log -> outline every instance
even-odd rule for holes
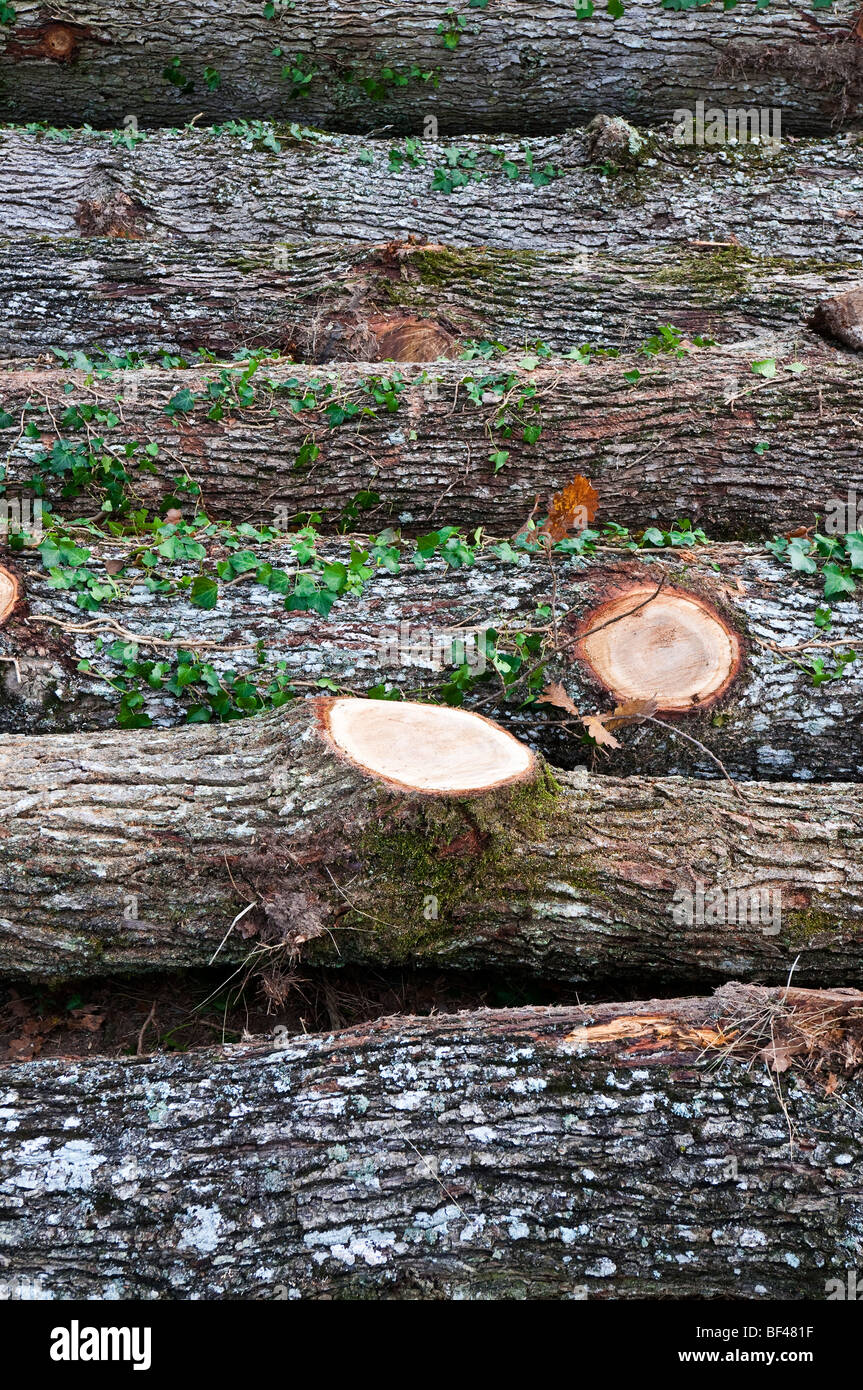
[[[280,365],[253,378],[248,404],[237,403],[240,368],[223,388],[217,371],[129,371],[99,380],[66,370],[8,371],[3,377],[0,407],[13,421],[0,436],[9,451],[8,479],[19,487],[34,475],[34,457],[44,457],[40,475],[46,494],[66,516],[100,509],[104,494],[97,488],[63,499],[56,478],[67,481],[69,458],[52,456],[55,437],[76,448],[89,437],[103,438],[116,453],[132,441],[140,445],[129,467],[134,496],[153,507],[173,493],[184,471],[201,488],[203,505],[210,516],[265,521],[324,510],[334,519],[364,491],[381,498],[373,519],[420,531],[449,523],[511,535],[577,473],[591,477],[599,490],[605,517],[632,528],[669,524],[676,516],[707,523],[716,538],[756,536],[813,524],[815,517],[859,487],[863,373],[857,357],[820,348],[779,363],[772,378],[753,372],[754,357],[743,349],[692,350],[679,359],[674,353],[522,367],[518,358],[404,368],[392,385],[381,387],[381,368],[350,364],[338,372]],[[74,405],[106,410],[116,422],[87,422],[62,420]],[[146,441],[160,446],[153,473],[141,447]],[[42,441],[20,434],[21,417],[42,432]],[[104,475],[101,464],[83,476],[99,481]],[[223,418],[209,418],[216,403]]]
[[[119,126],[132,109],[142,124],[177,125],[201,112],[205,120],[270,116],[341,128],[420,131],[429,116],[446,132],[504,129],[542,131],[577,123],[611,102],[622,112],[653,120],[668,120],[676,108],[693,106],[694,94],[719,107],[778,107],[788,130],[830,130],[840,121],[859,124],[863,77],[854,33],[855,5],[845,0],[813,15],[810,0],[794,0],[763,15],[750,7],[727,14],[710,10],[671,13],[656,0],[631,0],[617,23],[602,10],[580,21],[567,3],[528,12],[514,0],[502,0],[456,18],[429,0],[411,0],[371,12],[357,5],[276,6],[273,18],[248,0],[217,5],[211,0],[182,15],[170,3],[118,0],[108,4],[65,3],[60,15],[48,13],[39,0],[19,0],[0,64],[0,119]]]
[[[190,354],[201,348],[220,355],[263,346],[309,361],[410,359],[456,355],[463,339],[490,339],[515,347],[540,340],[557,352],[587,343],[619,350],[652,338],[660,325],[673,324],[683,335],[709,337],[722,344],[745,343],[764,356],[808,339],[802,326],[822,302],[840,300],[863,282],[863,263],[753,255],[741,248],[594,252],[575,259],[571,252],[422,246],[419,242],[238,246],[235,250],[123,239],[32,236],[0,241],[6,288],[5,312],[0,327],[0,357],[32,359],[52,350]]]
[[[556,1299],[825,1299],[860,1265],[861,1200],[855,1162],[860,1142],[860,994],[750,989],[734,983],[704,998],[390,1018],[332,1035],[303,1035],[166,1056],[34,1061],[0,1067],[6,1133],[0,1161],[6,1280],[39,1280],[43,1297],[86,1299]]]
[[[179,583],[202,566],[164,559],[158,567],[169,591],[150,592],[148,564],[133,561],[140,543],[82,539],[90,553],[83,562],[98,584],[114,584],[119,597],[96,612],[81,611],[75,589],[57,590],[34,552],[19,552],[13,561],[21,576],[22,603],[0,629],[4,678],[0,693],[0,728],[9,733],[58,732],[103,728],[116,722],[125,685],[144,696],[141,712],[159,726],[171,726],[211,712],[202,675],[173,692],[166,684],[184,650],[227,681],[246,680],[265,694],[280,670],[290,688],[303,695],[321,679],[358,694],[384,683],[409,698],[424,692],[457,699],[447,684],[464,661],[477,678],[465,692],[466,705],[492,714],[555,764],[569,769],[582,764],[614,774],[722,776],[715,757],[735,779],[852,781],[863,775],[863,660],[847,665],[842,679],[813,684],[818,657],[832,670],[836,651],[855,650],[863,625],[859,595],[831,601],[832,627],[826,635],[813,622],[823,600],[823,581],[792,570],[758,547],[720,544],[636,556],[607,547],[592,557],[555,557],[562,654],[555,660],[550,619],[536,616],[550,607],[554,585],[544,554],[504,563],[491,547],[479,550],[471,567],[452,569],[438,558],[418,572],[405,545],[397,575],[379,566],[360,593],[339,598],[326,620],[314,612],[285,611],[286,595],[256,581],[253,565],[242,582],[220,583],[218,601],[209,611],[196,606]],[[488,704],[499,684],[481,635],[494,633],[501,652],[515,651],[515,636],[543,631],[548,663],[542,683],[560,682],[582,715],[613,708],[617,700],[658,698],[657,662],[688,655],[693,632],[670,625],[663,601],[678,594],[718,615],[723,642],[731,633],[743,657],[721,697],[693,702],[691,685],[676,710],[664,701],[662,718],[673,730],[649,723],[616,732],[621,748],[597,752],[565,726],[548,703],[521,708],[528,689],[517,686],[508,703]],[[620,632],[626,661],[660,612],[658,657],[653,648],[639,685],[616,686],[586,660],[576,635],[596,626],[612,595],[655,592],[661,581],[665,588],[649,604],[628,600],[631,627],[619,621],[595,632],[597,643]],[[248,554],[292,577],[301,569],[288,540],[249,547]],[[126,678],[127,643],[138,645],[134,660],[168,663],[160,690],[144,675]],[[371,555],[368,541],[319,544],[321,563],[349,565],[352,545]],[[222,542],[205,540],[208,574],[225,552]]]
[[[507,137],[466,137],[454,145],[424,140],[413,155],[394,139],[283,132],[270,149],[267,133],[187,130],[146,135],[130,149],[96,133],[0,131],[0,178],[4,192],[4,235],[152,239],[173,245],[180,240],[232,252],[245,243],[272,244],[318,238],[350,244],[420,236],[445,245],[540,251],[628,251],[638,247],[700,242],[741,245],[755,255],[809,258],[817,268],[863,257],[863,146],[853,137],[788,142],[773,150],[747,145],[719,149],[679,146],[667,131],[647,134],[641,155],[629,156],[602,127],[529,142],[535,171],[551,170],[548,184],[536,187],[528,172],[525,144]],[[460,149],[462,164],[480,176],[452,192],[434,191],[435,170],[451,168],[449,154]],[[505,172],[508,160],[519,177]],[[643,139],[633,130],[626,141]]]
[[[0,567],[0,626],[6,623],[19,601],[19,587],[16,577],[4,567]]]
[[[296,960],[515,969],[570,982],[604,979],[785,981],[792,966],[800,983],[863,983],[863,794],[859,784],[714,784],[678,779],[592,777],[584,771],[552,775],[523,748],[521,765],[504,758],[473,787],[446,794],[454,718],[477,721],[478,716],[435,706],[419,706],[442,730],[421,742],[430,780],[411,790],[418,778],[358,753],[350,760],[331,711],[359,704],[394,751],[415,744],[410,703],[317,699],[229,725],[72,735],[0,738],[0,968],[5,976],[45,979],[219,963],[284,968]]]

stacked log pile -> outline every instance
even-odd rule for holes
[[[471,972],[569,993],[573,1003],[387,1018],[321,1035],[275,1034],[180,1055],[98,1056],[0,1062],[0,1266],[62,1298],[816,1298],[863,1259],[858,1161],[863,1053],[863,219],[863,27],[850,0],[731,7],[473,0],[464,12],[419,0],[389,9],[323,4],[18,3],[0,7],[0,242],[7,289],[0,324],[0,984],[22,991],[218,966],[230,978],[295,980],[299,968]]]

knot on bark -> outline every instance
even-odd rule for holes
[[[266,921],[260,933],[261,940],[269,944],[284,945],[296,952],[303,944],[325,934],[328,911],[325,904],[313,892],[307,890],[276,890],[262,900],[261,906]]]
[[[621,167],[635,167],[647,149],[647,141],[634,127],[622,118],[601,113],[594,117],[586,128],[587,150],[591,160],[596,163],[609,161]]]
[[[147,215],[145,208],[133,198],[121,190],[115,190],[100,198],[84,199],[79,206],[73,218],[83,237],[102,237],[132,239],[142,239],[144,235],[143,223]]]
[[[19,597],[19,587],[17,579],[10,571],[0,565],[0,627],[4,624],[15,607]]]
[[[73,29],[63,24],[53,24],[47,26],[42,41],[42,50],[45,56],[57,62],[66,62],[71,61],[80,43],[80,39]]]
[[[103,43],[111,41],[98,35],[87,26],[63,22],[49,22],[41,25],[17,30],[14,38],[10,39],[7,45],[7,56],[14,61],[42,58],[58,63],[69,63],[74,61],[83,42],[87,40]]]
[[[809,326],[824,337],[834,338],[855,351],[863,351],[863,285],[839,295],[822,300],[816,307],[809,321]]]
[[[434,320],[402,315],[377,315],[366,317],[365,306],[355,311],[334,312],[322,322],[314,324],[314,332],[306,350],[314,361],[328,361],[347,358],[362,361],[429,362],[458,356],[457,339],[447,327]]]
[[[445,358],[454,358],[457,354],[457,345],[453,336],[444,328],[433,320],[396,316],[392,317],[376,317],[369,320],[366,329],[375,355],[368,360],[408,362],[425,362]]]

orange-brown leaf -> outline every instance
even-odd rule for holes
[[[96,1032],[101,1028],[104,1022],[104,1016],[91,1012],[86,1009],[77,1009],[72,1011],[73,1017],[69,1025],[71,1030]]]
[[[582,721],[589,735],[598,745],[613,748],[620,748],[620,743],[607,729],[604,721],[607,716],[599,713],[595,713],[582,717]]]
[[[605,717],[605,726],[609,729],[623,727],[631,723],[637,723],[642,719],[654,716],[658,706],[655,700],[647,698],[628,700],[617,705],[612,713]]]
[[[579,713],[561,682],[554,682],[547,685],[538,698],[538,702],[547,703],[563,709],[578,718]]]
[[[554,543],[564,539],[572,529],[584,529],[595,516],[599,501],[599,495],[588,479],[581,475],[576,475],[572,482],[553,497],[547,518],[537,534],[548,537]]]

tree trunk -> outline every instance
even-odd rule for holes
[[[122,463],[132,472],[135,495],[150,506],[162,501],[185,471],[202,488],[202,503],[211,516],[284,523],[285,516],[324,510],[335,517],[365,490],[381,499],[372,520],[424,531],[444,524],[485,527],[495,535],[513,534],[577,472],[591,477],[600,491],[603,518],[637,529],[685,516],[708,525],[713,536],[750,536],[809,524],[859,486],[863,375],[854,355],[804,351],[798,363],[781,363],[772,379],[753,373],[751,353],[728,349],[553,365],[527,370],[515,359],[477,364],[445,363],[397,374],[395,386],[380,400],[381,371],[355,366],[328,373],[304,367],[277,367],[252,379],[254,400],[233,409],[240,368],[223,390],[212,373],[128,372],[99,381],[62,371],[8,372],[3,379],[0,406],[9,416],[10,481],[25,484],[42,456],[41,479],[56,498],[49,455],[55,426],[72,447],[98,434],[117,452],[128,442],[158,442],[161,452],[152,472],[135,470],[144,453]],[[75,404],[115,413],[115,423],[65,424],[62,417]],[[79,516],[94,504],[78,496],[58,503],[64,513]],[[22,418],[37,425],[48,448],[18,431]],[[221,420],[211,420],[208,381],[216,382]]]
[[[0,331],[0,537],[14,505],[38,497],[71,523],[4,548],[0,566],[0,977],[42,992],[76,980],[211,967],[280,1001],[312,970],[476,972],[529,998],[607,991],[617,1000],[696,987],[701,997],[381,1019],[341,1033],[265,1037],[182,1055],[63,1058],[0,1065],[0,1263],[4,1283],[35,1280],[43,1297],[202,1299],[818,1298],[834,1296],[863,1256],[861,1187],[863,990],[863,677],[860,594],[825,600],[825,573],[801,574],[751,540],[803,534],[845,505],[850,532],[861,486],[863,183],[863,130],[863,25],[857,0],[737,6],[627,0],[621,19],[565,1],[472,0],[464,11],[419,0],[389,10],[310,0],[200,0],[189,16],[165,0],[19,1],[0,8],[0,123],[0,168],[6,296]],[[531,521],[566,513],[557,535],[578,529],[563,489],[580,473],[599,488],[598,551],[520,554]],[[651,550],[641,531],[683,518],[735,543]],[[696,115],[715,106],[725,131],[716,149]],[[534,683],[504,687],[516,653]],[[220,362],[156,367],[204,351]]]
[[[664,135],[652,136],[639,155],[628,152],[638,133],[611,125],[530,143],[536,172],[551,166],[550,183],[536,187],[528,171],[524,144],[508,138],[473,137],[458,141],[464,159],[475,160],[478,178],[448,194],[431,189],[436,168],[448,169],[451,146],[422,141],[414,152],[393,139],[281,133],[279,152],[264,145],[262,134],[195,131],[146,135],[131,150],[100,135],[0,132],[0,159],[5,235],[106,236],[194,242],[212,249],[320,238],[352,243],[418,235],[451,245],[542,251],[631,251],[634,247],[700,241],[740,244],[756,255],[811,258],[814,268],[859,259],[863,251],[863,220],[857,215],[863,194],[863,151],[858,141],[795,142],[773,151],[755,147],[689,148]],[[519,177],[511,178],[496,150],[504,152]]]
[[[314,3],[299,12],[287,5],[271,19],[254,0],[199,3],[193,13],[180,14],[172,4],[127,0],[107,4],[65,3],[58,21],[32,0],[19,0],[0,64],[0,119],[120,125],[132,107],[143,123],[176,125],[201,113],[206,120],[263,116],[361,130],[390,127],[419,133],[428,117],[436,118],[445,132],[560,129],[609,106],[640,118],[668,121],[676,108],[693,106],[693,92],[719,107],[781,107],[783,125],[793,130],[831,130],[839,120],[858,124],[863,83],[859,50],[852,32],[856,6],[845,0],[813,17],[809,0],[795,0],[764,15],[749,8],[728,15],[710,10],[671,14],[655,0],[631,0],[617,23],[600,11],[581,22],[568,4],[530,11],[512,0],[450,20],[438,2],[412,0],[372,13],[358,5]]]
[[[415,243],[349,246],[319,243],[215,249],[105,238],[29,237],[1,242],[8,307],[0,326],[0,356],[31,359],[51,350],[190,353],[201,348],[220,355],[261,346],[288,352],[307,362],[430,358],[442,350],[455,356],[463,339],[502,341],[514,348],[540,340],[557,352],[590,342],[605,348],[630,348],[653,336],[660,325],[672,324],[686,336],[706,336],[724,344],[745,343],[763,356],[777,351],[775,337],[799,346],[803,326],[819,302],[857,287],[863,277],[863,267],[857,259],[847,265],[753,256],[738,249],[649,250],[574,257],[565,251],[510,252],[479,247],[431,250]]]
[[[41,978],[206,964],[212,957],[278,967],[300,953],[309,960],[518,968],[573,982],[609,977],[672,980],[739,978],[780,983],[800,954],[794,979],[822,983],[863,983],[863,796],[858,785],[706,783],[672,779],[591,777],[582,770],[553,777],[539,767],[530,779],[484,791],[412,791],[350,762],[318,730],[328,711],[360,705],[396,749],[405,719],[475,719],[440,707],[369,701],[317,701],[225,726],[83,735],[4,737],[0,742],[0,888],[0,971]],[[438,769],[447,739],[410,736],[431,773]]]
[[[6,1242],[5,1281],[39,1281],[43,1298],[148,1298],[581,1299],[592,1298],[823,1299],[860,1264],[860,1083],[837,1078],[860,1054],[860,995],[750,989],[728,984],[712,998],[386,1019],[353,1030],[145,1059],[40,1060],[0,1068],[7,1135],[0,1160]]]
[[[209,611],[195,606],[177,583],[199,567],[165,560],[158,569],[174,591],[150,593],[145,586],[146,566],[131,563],[111,576],[120,596],[97,613],[81,612],[74,590],[57,590],[33,553],[16,555],[23,597],[14,616],[0,630],[0,654],[5,658],[0,727],[7,732],[58,732],[106,727],[116,721],[124,687],[144,693],[143,711],[158,725],[174,725],[207,707],[203,674],[177,691],[154,689],[145,675],[127,676],[127,643],[137,643],[134,661],[169,662],[164,681],[177,671],[177,652],[187,651],[231,682],[233,673],[265,693],[280,670],[300,694],[322,679],[359,693],[385,682],[405,696],[441,690],[465,661],[475,677],[464,697],[468,708],[477,702],[558,765],[569,768],[587,762],[605,772],[720,777],[705,747],[738,779],[850,780],[863,775],[863,661],[848,664],[843,679],[813,684],[814,661],[820,657],[829,671],[843,640],[852,651],[863,625],[859,598],[833,604],[833,626],[826,637],[813,624],[824,586],[817,578],[798,574],[755,547],[719,545],[637,557],[607,549],[592,557],[554,557],[563,656],[550,659],[542,682],[561,681],[581,714],[612,708],[616,699],[656,697],[656,674],[648,668],[642,690],[610,688],[573,638],[603,619],[594,616],[611,596],[664,585],[659,598],[678,593],[705,603],[735,633],[742,659],[736,677],[723,694],[660,716],[680,733],[649,724],[616,733],[621,749],[598,753],[562,724],[548,703],[520,709],[528,689],[517,686],[508,704],[488,705],[499,683],[480,634],[495,632],[500,651],[516,651],[514,637],[546,628],[547,652],[552,650],[551,622],[535,615],[553,601],[552,575],[544,555],[504,564],[491,550],[480,551],[470,569],[448,569],[440,559],[417,571],[406,546],[398,575],[379,569],[359,594],[342,597],[325,620],[311,612],[285,612],[286,597],[256,581],[254,566],[239,583],[220,584],[219,602]],[[90,543],[86,567],[101,583],[139,544]],[[258,561],[297,574],[294,552],[284,543],[249,548]],[[319,548],[322,562],[348,563],[350,545],[330,541]],[[627,605],[644,621],[657,609],[637,595]],[[222,546],[216,541],[203,568],[209,573]]]

